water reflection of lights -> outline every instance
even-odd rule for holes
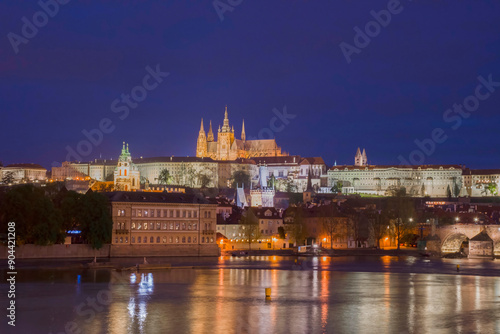
[[[318,269],[319,260],[318,257],[313,257],[312,260],[312,265],[313,269]]]
[[[132,296],[129,300],[128,307],[127,307],[132,324],[134,320],[135,308],[135,298],[133,297]]]
[[[146,277],[144,273],[141,276],[141,282],[139,283],[139,287],[138,291],[140,295],[149,295],[153,290],[154,285],[153,280],[153,274],[149,272]]]
[[[76,292],[78,296],[81,292],[81,275],[77,275],[77,281]]]
[[[141,333],[143,332],[144,323],[147,317],[147,304],[145,300],[142,300],[139,305],[138,322]]]
[[[130,281],[131,285],[138,285],[137,293],[138,291],[138,297],[130,297],[127,307],[128,313],[130,320],[130,324],[133,324],[136,319],[138,324],[140,333],[144,333],[144,326],[146,319],[148,315],[147,308],[149,296],[153,293],[154,283],[153,274],[151,273],[146,274],[142,273],[138,283],[138,274],[130,274]]]

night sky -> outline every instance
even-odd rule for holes
[[[236,3],[220,17],[211,0],[197,1],[69,1],[32,36],[17,46],[17,55],[9,38],[9,32],[22,37],[23,16],[33,23],[33,15],[43,9],[34,1],[9,0],[0,2],[0,125],[0,160],[5,164],[27,162],[38,163],[49,169],[53,163],[66,160],[68,147],[76,148],[79,142],[86,139],[81,131],[98,128],[101,120],[108,118],[115,130],[103,135],[102,142],[91,147],[90,153],[82,156],[85,161],[97,158],[118,158],[122,141],[128,142],[133,156],[194,156],[200,121],[204,117],[206,131],[211,118],[215,130],[223,121],[224,105],[228,105],[230,121],[239,137],[243,118],[248,137],[268,136],[275,109],[295,116],[282,130],[278,121],[272,134],[284,151],[305,156],[322,156],[327,164],[353,164],[357,147],[366,148],[370,164],[399,164],[399,156],[409,157],[417,147],[414,141],[429,138],[435,129],[443,129],[446,140],[435,145],[435,152],[424,157],[424,164],[464,164],[472,168],[500,168],[499,130],[500,118],[500,84],[491,92],[483,87],[480,93],[490,93],[467,118],[460,119],[457,113],[446,114],[446,110],[475,94],[479,76],[500,83],[500,3],[496,1],[401,1],[386,27],[372,31],[369,44],[352,54],[349,64],[339,45],[344,42],[354,46],[355,26],[365,31],[365,24],[375,20],[370,11],[386,10],[392,1],[302,1],[296,0],[254,1],[220,0],[221,4]],[[143,84],[147,66],[155,70],[158,63],[161,71],[170,74],[127,114],[111,107],[114,100]]]

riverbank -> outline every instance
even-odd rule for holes
[[[247,256],[301,256],[312,256],[316,255],[319,256],[340,257],[347,256],[413,256],[420,257],[422,252],[415,248],[388,249],[357,248],[355,249],[323,249],[318,251],[320,252],[316,254],[308,253],[304,253],[296,254],[293,249],[281,250],[223,250],[221,255]],[[438,258],[440,254],[429,254]]]
[[[41,246],[30,244],[15,247],[15,251],[14,255],[16,260],[25,259],[74,259],[79,258],[83,259],[94,258],[150,257],[163,257],[167,256],[180,257],[218,256],[220,253],[220,248],[215,244],[142,244],[114,245],[106,244],[98,250],[86,244],[60,244],[48,246]],[[0,259],[8,259],[9,255],[9,250],[7,246],[2,245],[0,248]]]

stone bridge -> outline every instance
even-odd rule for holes
[[[428,250],[440,252],[444,255],[445,254],[459,252],[461,246],[464,241],[471,239],[480,233],[485,231],[493,241],[493,252],[496,257],[500,257],[500,225],[488,225],[466,224],[456,224],[450,225],[436,227],[434,235],[428,239]]]

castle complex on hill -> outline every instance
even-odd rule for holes
[[[218,128],[217,140],[215,140],[212,128],[212,124],[210,120],[208,135],[204,130],[203,118],[202,120],[197,142],[196,157],[207,157],[216,160],[224,161],[227,160],[235,160],[239,158],[247,159],[254,157],[287,156],[281,152],[281,148],[277,146],[276,141],[272,139],[246,140],[244,120],[242,126],[241,139],[235,139],[234,125],[230,127],[228,116],[227,107],[226,105],[223,126]]]
[[[249,174],[251,184],[244,187],[246,191],[251,190],[256,194],[254,202],[263,203],[267,201],[262,195],[265,190],[271,192],[304,192],[308,187],[309,182],[313,191],[325,193],[339,191],[345,194],[355,193],[385,196],[393,188],[404,187],[411,196],[449,197],[466,196],[476,197],[489,196],[496,196],[500,187],[500,169],[476,170],[460,165],[369,165],[366,150],[358,148],[352,164],[327,166],[321,157],[304,157],[284,153],[274,139],[264,140],[247,140],[243,122],[240,140],[236,139],[234,127],[230,126],[226,107],[223,124],[219,129],[215,141],[211,121],[208,133],[205,132],[202,120],[197,142],[196,157],[169,157],[132,158],[127,145],[123,146],[119,160],[98,160],[87,162],[63,162],[62,166],[52,168],[52,180],[92,179],[98,181],[114,181],[116,188],[126,190],[136,190],[148,185],[158,184],[161,170],[168,169],[170,177],[169,184],[196,188],[207,187],[230,187],[236,172]],[[273,183],[271,188],[266,188],[264,180],[268,180]],[[10,173],[9,166],[3,167],[3,173]]]

